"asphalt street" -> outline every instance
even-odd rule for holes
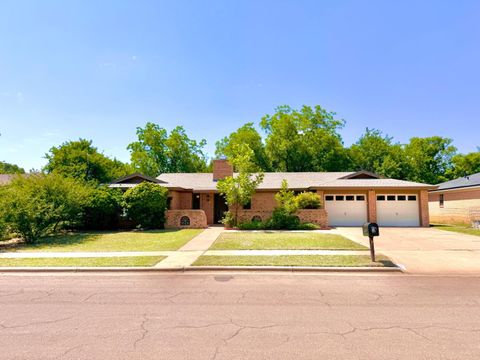
[[[231,274],[227,273],[183,274],[98,274],[0,274],[0,359],[286,359],[480,359],[480,277],[442,277],[395,274]]]

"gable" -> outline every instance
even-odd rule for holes
[[[379,175],[369,171],[361,170],[363,171],[358,171],[356,172],[340,178],[341,179],[379,179],[383,178]]]

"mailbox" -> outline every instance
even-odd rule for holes
[[[378,224],[374,223],[365,223],[363,226],[363,235],[365,236],[372,237],[379,236],[379,228]]]

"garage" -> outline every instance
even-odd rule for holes
[[[376,203],[377,211],[377,223],[381,226],[420,226],[419,205],[418,200],[418,196],[414,194],[377,194],[377,199]]]
[[[360,226],[367,222],[367,206],[366,195],[352,194],[330,194],[325,196],[325,207],[328,214],[329,224],[332,226]]]

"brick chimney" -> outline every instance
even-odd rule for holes
[[[233,176],[233,169],[232,165],[230,165],[226,159],[216,159],[214,160],[213,161],[213,180],[216,181],[224,178],[229,176]]]

